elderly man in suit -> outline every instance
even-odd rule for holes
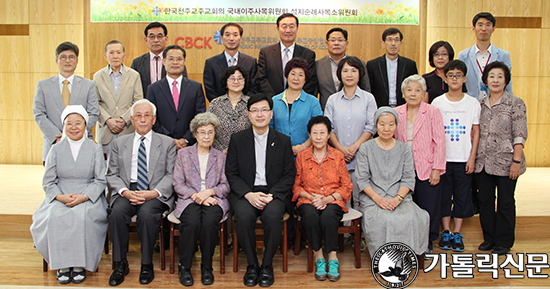
[[[112,40],[106,44],[104,57],[107,61],[108,65],[94,74],[93,78],[99,103],[100,112],[96,132],[96,142],[102,145],[104,154],[109,155],[113,140],[121,136],[135,132],[130,120],[130,108],[136,101],[143,98],[141,83],[139,73],[132,69],[124,66],[123,61],[126,59],[125,48],[122,43],[117,40]]]
[[[253,80],[255,76],[257,68],[256,60],[257,59],[238,51],[243,33],[243,29],[238,23],[227,23],[221,27],[222,40],[225,50],[220,54],[207,59],[205,63],[203,75],[203,83],[207,99],[211,101],[221,95],[226,94],[221,83],[221,74],[229,67],[239,65],[245,69],[251,80]],[[255,93],[255,88],[253,84],[248,90]]]
[[[265,93],[271,97],[284,91],[287,87],[287,81],[284,75],[284,69],[287,62],[292,58],[299,57],[306,59],[313,73],[302,90],[314,96],[317,88],[317,79],[315,67],[315,61],[316,55],[314,51],[295,43],[299,24],[298,18],[294,15],[290,13],[286,13],[277,18],[277,28],[280,38],[280,42],[263,48],[260,51],[258,62],[258,69],[255,82],[259,92]]]
[[[135,214],[138,234],[141,244],[141,269],[139,280],[140,284],[149,284],[154,278],[154,271],[152,261],[152,256],[160,222],[163,212],[169,211],[174,202],[172,180],[176,154],[175,143],[171,138],[151,131],[156,119],[156,106],[144,98],[134,103],[131,109],[131,121],[135,129],[135,133],[123,136],[114,141],[110,157],[109,165],[106,177],[111,194],[110,211],[108,218],[110,234],[113,245],[113,259],[115,263],[115,268],[109,280],[109,285],[116,286],[122,283],[129,272],[128,262],[126,256],[128,249],[128,229],[132,218]]]
[[[283,226],[283,214],[290,205],[289,194],[294,183],[296,171],[290,138],[268,127],[273,114],[273,103],[270,97],[262,93],[254,95],[247,101],[248,115],[253,127],[232,135],[228,150],[225,170],[231,189],[231,200],[236,226],[236,232],[241,246],[246,255],[248,264],[247,271],[243,280],[245,286],[254,286],[259,283],[263,287],[270,287],[274,282],[272,260],[280,242]],[[257,259],[255,246],[256,242],[254,228],[258,216],[264,225],[264,240],[265,248],[261,270]]]
[[[144,29],[145,36],[144,40],[149,48],[148,52],[136,58],[132,61],[131,68],[139,72],[141,79],[143,95],[145,98],[147,95],[147,89],[149,85],[165,77],[166,73],[163,64],[163,57],[162,53],[165,48],[168,41],[168,32],[166,27],[164,24],[157,22],[152,22],[146,26],[145,31]],[[187,77],[187,72],[184,67],[184,76]]]
[[[45,160],[51,146],[61,140],[63,125],[60,118],[62,112],[67,105],[82,105],[85,109],[89,116],[89,120],[87,124],[88,137],[93,138],[92,129],[97,121],[99,114],[98,100],[96,94],[93,81],[74,75],[78,62],[79,48],[74,44],[70,42],[64,42],[56,47],[56,62],[59,68],[59,74],[49,78],[38,81],[33,104],[33,113],[36,122],[43,134],[43,152],[42,159]]]
[[[485,12],[481,12],[474,16],[472,23],[476,38],[476,43],[475,45],[460,52],[457,59],[463,61],[468,66],[466,85],[468,94],[478,99],[482,99],[488,95],[488,89],[481,80],[484,68],[490,63],[497,61],[503,62],[512,70],[512,65],[509,52],[498,48],[491,44],[491,37],[495,29],[496,23],[496,19],[491,13]],[[507,92],[513,95],[512,88],[512,80],[506,87]]]
[[[177,45],[170,45],[163,51],[163,63],[166,69],[167,75],[159,81],[151,85],[148,89],[147,99],[148,99],[157,106],[160,112],[157,117],[157,121],[153,127],[154,131],[172,137],[176,143],[176,146],[178,150],[195,141],[189,127],[189,125],[194,116],[206,111],[206,103],[201,83],[189,79],[182,75],[184,70],[186,53],[184,49]]]
[[[336,27],[329,30],[326,35],[327,45],[329,54],[316,61],[316,65],[318,85],[319,99],[323,111],[329,96],[340,90],[340,82],[336,74],[339,61],[348,56],[346,52],[348,45],[348,32],[340,27]],[[370,92],[370,83],[365,63],[361,60],[365,73],[364,77],[360,79],[358,85],[362,90]]]
[[[406,78],[411,75],[417,74],[417,67],[415,61],[399,55],[399,51],[402,44],[403,35],[399,29],[395,28],[388,28],[383,32],[382,39],[382,45],[386,51],[385,55],[368,61],[367,64],[367,72],[369,76],[372,94],[373,94],[377,103],[377,107],[386,106],[390,106],[394,107],[405,103],[401,89],[401,82]]]

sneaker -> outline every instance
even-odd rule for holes
[[[439,248],[445,250],[450,250],[452,247],[451,241],[452,237],[452,235],[449,230],[445,230],[445,231],[441,233],[441,236],[439,242]]]
[[[330,281],[335,282],[339,280],[340,279],[339,266],[339,262],[336,260],[329,260],[328,266],[329,268],[329,270],[327,274],[327,277]]]
[[[327,275],[326,268],[326,263],[325,259],[317,259],[316,264],[316,268],[315,276],[316,280],[321,281],[327,280],[326,279]]]
[[[459,233],[453,233],[452,238],[452,250],[456,252],[463,252],[464,250],[464,244],[462,240],[465,237]]]
[[[424,258],[427,259],[431,259],[431,257],[427,256],[427,254],[431,254],[433,251],[433,246],[431,241],[430,243],[429,241],[428,246],[424,253]]]

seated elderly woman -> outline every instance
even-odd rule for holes
[[[362,227],[371,258],[380,247],[389,242],[401,242],[412,248],[418,256],[422,254],[428,245],[429,214],[416,205],[412,200],[411,194],[415,187],[415,180],[413,156],[411,149],[408,145],[393,138],[398,122],[398,113],[391,107],[382,107],[375,112],[375,123],[379,136],[362,144],[358,152],[356,165],[357,183],[364,193],[360,194],[361,202],[361,210],[363,214]]]
[[[309,139],[306,125],[309,120],[314,116],[322,115],[323,113],[318,99],[304,91],[303,88],[312,73],[308,63],[305,59],[297,57],[289,60],[285,67],[284,74],[287,79],[288,87],[285,91],[273,97],[273,116],[269,126],[274,129],[290,137],[294,155],[312,144]]]
[[[212,147],[220,123],[217,117],[211,113],[205,112],[195,116],[190,124],[190,129],[197,141],[195,145],[181,149],[178,153],[175,165],[173,183],[174,189],[178,196],[175,212],[175,216],[179,218],[181,222],[179,228],[180,232],[179,249],[179,275],[181,284],[185,286],[192,286],[194,282],[190,270],[197,242],[199,241],[202,255],[201,270],[201,281],[203,285],[210,285],[215,281],[212,272],[212,259],[215,249],[218,232],[218,224],[229,211],[229,203],[227,198],[230,188],[225,175],[225,154]]]
[[[57,269],[57,279],[60,284],[75,283],[82,283],[86,277],[86,270],[93,272],[97,269],[100,261],[107,230],[107,204],[104,193],[106,187],[105,170],[105,163],[102,148],[92,140],[87,138],[86,125],[88,121],[88,115],[85,109],[80,105],[68,105],[62,113],[63,131],[62,139],[51,148],[46,159],[43,186],[46,195],[44,200],[32,217],[33,222],[30,229],[34,241],[34,245],[43,257],[49,264],[51,269]]]
[[[298,212],[302,218],[302,223],[314,252],[316,261],[316,267],[315,278],[321,282],[327,278],[331,281],[338,281],[340,277],[339,268],[339,262],[337,257],[338,237],[338,227],[344,213],[348,211],[346,204],[352,193],[352,184],[347,169],[343,153],[327,144],[332,126],[330,120],[325,116],[316,116],[311,119],[306,127],[313,145],[298,154],[296,160],[296,177],[293,189],[293,201],[297,201]],[[327,265],[321,248],[323,238],[325,242],[325,250],[328,255],[328,273],[326,269]]]
[[[402,83],[401,87],[406,103],[396,108],[399,117],[397,128],[395,132],[395,139],[406,143],[412,148],[416,173],[415,191],[413,198],[415,203],[430,214],[430,230],[428,247],[424,249],[430,254],[432,250],[432,242],[439,238],[442,186],[440,182],[440,176],[446,173],[446,152],[445,133],[442,116],[438,108],[422,101],[426,91],[425,79],[418,75],[413,75],[406,78]],[[463,249],[462,235],[453,236],[453,242]]]
[[[221,75],[221,86],[227,93],[212,100],[207,110],[217,116],[220,121],[219,133],[214,141],[213,147],[227,154],[227,149],[229,145],[230,138],[233,133],[241,131],[251,126],[247,111],[247,104],[249,97],[247,95],[250,84],[250,79],[245,69],[240,65],[228,67]]]

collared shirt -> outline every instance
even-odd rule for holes
[[[269,131],[269,127],[264,134],[260,135],[253,130],[254,138],[255,157],[256,167],[256,172],[255,177],[254,186],[267,186],[266,175],[266,162],[267,142]]]
[[[397,79],[398,61],[398,57],[394,60],[389,60],[386,55],[387,74],[389,89],[389,105],[392,106],[396,106],[397,104]]]
[[[161,53],[157,55],[149,51],[150,59],[150,74],[151,84],[161,79],[162,77],[163,58],[162,53]],[[159,56],[158,60],[155,60],[155,56]]]
[[[334,82],[335,89],[337,92],[340,88],[340,85],[341,83],[338,78],[337,75],[338,64],[329,54],[329,59],[331,66],[332,78]],[[340,59],[340,61],[348,56],[346,53],[343,58]]]
[[[319,194],[324,196],[328,196],[334,193],[339,194],[343,200],[334,200],[328,203],[336,204],[340,206],[344,212],[349,212],[346,207],[346,203],[350,198],[353,187],[345,162],[343,153],[327,145],[327,150],[326,157],[319,163],[313,154],[313,146],[308,147],[297,155],[296,164],[297,169],[296,178],[292,191],[293,195],[292,202],[298,201],[296,205],[298,207],[305,203],[311,204],[310,200],[299,197],[301,192],[304,191],[310,194]]]
[[[473,69],[480,70],[478,80],[480,83],[482,80],[482,75],[484,70],[486,66],[489,62],[492,52],[492,43],[487,49],[486,53],[481,53],[480,49],[475,44],[475,50],[476,58],[478,66]],[[478,95],[478,99],[482,99],[486,97],[488,94],[487,95],[487,90],[480,90]]]
[[[323,113],[318,99],[302,90],[300,95],[292,104],[289,112],[288,102],[286,100],[286,90],[283,92],[273,97],[273,117],[269,125],[272,128],[290,137],[292,146],[305,143],[309,137],[307,130],[307,124],[310,119],[315,116],[322,115]]]
[[[121,66],[118,73],[116,74],[115,75],[110,65],[109,66],[109,74],[115,91],[115,95],[118,96],[118,92],[122,76],[123,68],[124,70],[124,65],[121,65]]]
[[[172,88],[174,80],[178,82],[177,83],[176,86],[179,94],[181,94],[181,85],[183,77],[181,74],[177,79],[174,79],[170,77],[167,75],[166,78],[168,82],[169,87],[169,91],[172,92]]]
[[[341,145],[346,147],[350,146],[358,140],[361,135],[365,132],[375,133],[374,118],[374,114],[377,109],[376,100],[372,94],[357,87],[354,96],[350,99],[346,97],[343,89],[329,97],[326,105],[324,114],[331,120],[333,131]],[[355,170],[356,157],[351,162],[347,164],[348,170]]]
[[[239,54],[238,50],[237,53],[233,57],[229,55],[225,50],[224,53],[228,67],[231,67],[231,62],[229,61],[233,58],[234,58],[236,62],[235,62],[234,66],[238,65],[238,58]]]
[[[69,92],[72,92],[72,86],[74,78],[74,74],[67,78],[63,77],[60,73],[59,76],[59,83],[60,91],[62,94],[63,88],[63,82],[64,80],[68,80],[69,82],[67,86],[69,90]]]

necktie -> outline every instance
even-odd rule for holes
[[[70,92],[68,88],[69,81],[67,80],[65,80],[61,83],[63,83],[62,94],[62,98],[64,107],[65,107],[69,104],[70,98]]]
[[[288,78],[284,77],[284,72],[286,65],[289,60],[289,52],[290,50],[288,48],[284,48],[284,56],[282,60],[282,62],[284,82],[285,88],[287,83],[287,79]]]
[[[141,191],[142,190],[147,190],[148,188],[147,164],[147,160],[145,144],[144,143],[145,138],[143,135],[140,139],[140,144],[138,152],[137,173],[137,189]]]
[[[175,79],[172,84],[172,95],[176,110],[176,111],[178,110],[179,98],[179,93],[177,87],[177,82]]]
[[[159,71],[158,66],[159,60],[159,56],[156,56],[154,57],[155,61],[155,65],[156,65],[155,72],[156,80],[154,81],[158,81],[159,79]]]
[[[231,67],[236,65],[236,59],[233,57],[229,59],[229,66]]]

